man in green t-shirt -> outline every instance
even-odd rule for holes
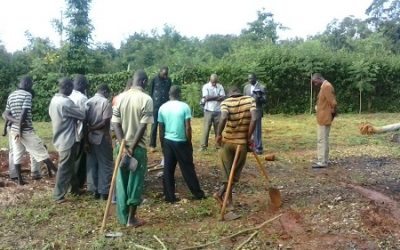
[[[111,121],[117,138],[120,143],[124,138],[126,142],[125,152],[134,157],[137,161],[137,167],[135,171],[123,168],[119,168],[117,178],[116,188],[117,206],[117,213],[120,223],[133,227],[137,227],[143,225],[143,221],[138,219],[136,215],[136,210],[142,201],[141,197],[144,189],[144,179],[147,172],[147,152],[145,143],[145,139],[147,124],[153,124],[153,102],[150,96],[143,92],[148,80],[147,74],[143,70],[139,70],[134,73],[132,86],[121,98],[113,109],[113,115]]]
[[[182,175],[188,187],[194,196],[195,199],[204,199],[205,197],[204,193],[201,189],[199,183],[196,173],[193,161],[192,133],[191,124],[191,111],[189,107],[186,103],[179,101],[181,92],[179,86],[173,86],[170,88],[169,95],[170,101],[167,102],[160,107],[158,115],[158,119],[160,135],[160,143],[163,150],[164,158],[164,167],[163,184],[165,199],[168,202],[174,203],[179,200],[175,195],[175,180],[174,176],[176,164],[179,163]]]

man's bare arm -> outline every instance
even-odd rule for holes
[[[190,142],[191,144],[192,140],[192,134],[191,119],[186,119],[185,122],[185,129],[186,137],[189,143]]]
[[[112,125],[113,128],[117,139],[120,143],[124,138],[124,135],[121,124],[119,123],[117,123],[113,122]]]
[[[3,119],[7,121],[11,121],[13,123],[19,123],[19,119],[14,118],[11,113],[11,111],[4,111],[2,115]]]
[[[228,117],[228,112],[221,112],[221,115],[219,123],[217,130],[216,141],[218,145],[221,145],[222,139],[222,131],[224,130]]]
[[[252,144],[253,142],[252,136],[255,129],[256,123],[256,110],[252,110],[251,113],[251,120],[249,125],[248,136],[247,134],[248,139],[246,140],[248,140],[248,144]]]
[[[135,134],[134,139],[133,137],[133,142],[130,149],[133,154],[134,150],[138,144],[142,137],[143,137],[146,130],[147,124],[143,123],[140,123],[138,129]]]
[[[163,148],[163,145],[165,133],[165,124],[160,122],[158,123],[159,125],[159,138],[161,147]]]
[[[107,118],[109,119],[105,119],[101,121],[101,122],[96,125],[92,126],[88,126],[88,130],[91,131],[98,130],[102,129],[107,126],[107,128],[110,123],[111,118]]]

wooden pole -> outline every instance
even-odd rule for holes
[[[235,172],[238,160],[239,160],[239,156],[241,149],[242,146],[240,145],[239,144],[236,148],[236,150],[233,163],[231,168],[227,186],[225,193],[223,204],[221,210],[221,220],[224,220],[224,217],[228,199],[232,189],[232,185]]]
[[[312,114],[313,110],[313,87],[312,78],[312,74],[311,72],[310,79],[310,114]]]
[[[109,192],[108,198],[104,214],[101,228],[100,232],[103,233],[105,227],[108,214],[112,199],[113,191],[114,193],[115,183],[116,177],[119,166],[125,146],[125,140],[123,139],[121,143],[118,155],[115,161],[113,173],[111,182]]]

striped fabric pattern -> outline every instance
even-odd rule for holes
[[[247,144],[247,139],[248,131],[251,120],[251,111],[256,110],[256,104],[254,98],[247,96],[241,96],[237,97],[232,97],[228,98],[221,103],[221,112],[228,112],[228,119],[222,134],[222,139],[224,143],[239,144]]]
[[[34,130],[33,129],[32,118],[32,96],[30,92],[20,89],[15,91],[10,94],[7,100],[6,110],[11,112],[12,116],[17,119],[19,119],[21,115],[23,109],[27,109],[28,110],[27,114],[26,119],[24,123],[22,131],[26,131],[25,132]],[[12,131],[19,132],[19,128],[18,124],[14,123],[12,125]]]

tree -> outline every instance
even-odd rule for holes
[[[367,20],[377,32],[381,32],[384,36],[389,38],[392,42],[394,46],[394,51],[398,53],[400,52],[400,0],[374,0],[368,8],[367,7],[366,13],[369,17]]]
[[[286,28],[279,23],[275,21],[271,12],[267,12],[263,8],[262,11],[257,11],[257,18],[255,21],[248,23],[249,28],[242,30],[242,35],[248,36],[250,39],[255,40],[269,41],[275,44],[278,38],[277,32]]]
[[[78,73],[83,74],[87,73],[88,67],[89,46],[91,38],[91,34],[93,27],[89,18],[89,13],[91,0],[66,0],[67,6],[66,16],[69,22],[66,28],[67,38],[68,44],[66,44],[65,54],[65,68],[67,72],[71,74]]]
[[[353,76],[354,85],[359,91],[359,112],[361,115],[362,109],[362,98],[363,92],[365,92],[369,93],[375,90],[373,83],[376,79],[376,75],[378,70],[378,66],[373,64],[369,62],[364,59],[359,59],[361,60],[354,60],[350,66],[350,72]]]
[[[325,43],[331,48],[335,50],[343,49],[354,50],[353,45],[353,41],[367,38],[371,33],[372,33],[368,27],[368,23],[363,20],[349,16],[340,21],[337,19],[335,19],[328,24],[326,29],[323,34],[321,40]]]

